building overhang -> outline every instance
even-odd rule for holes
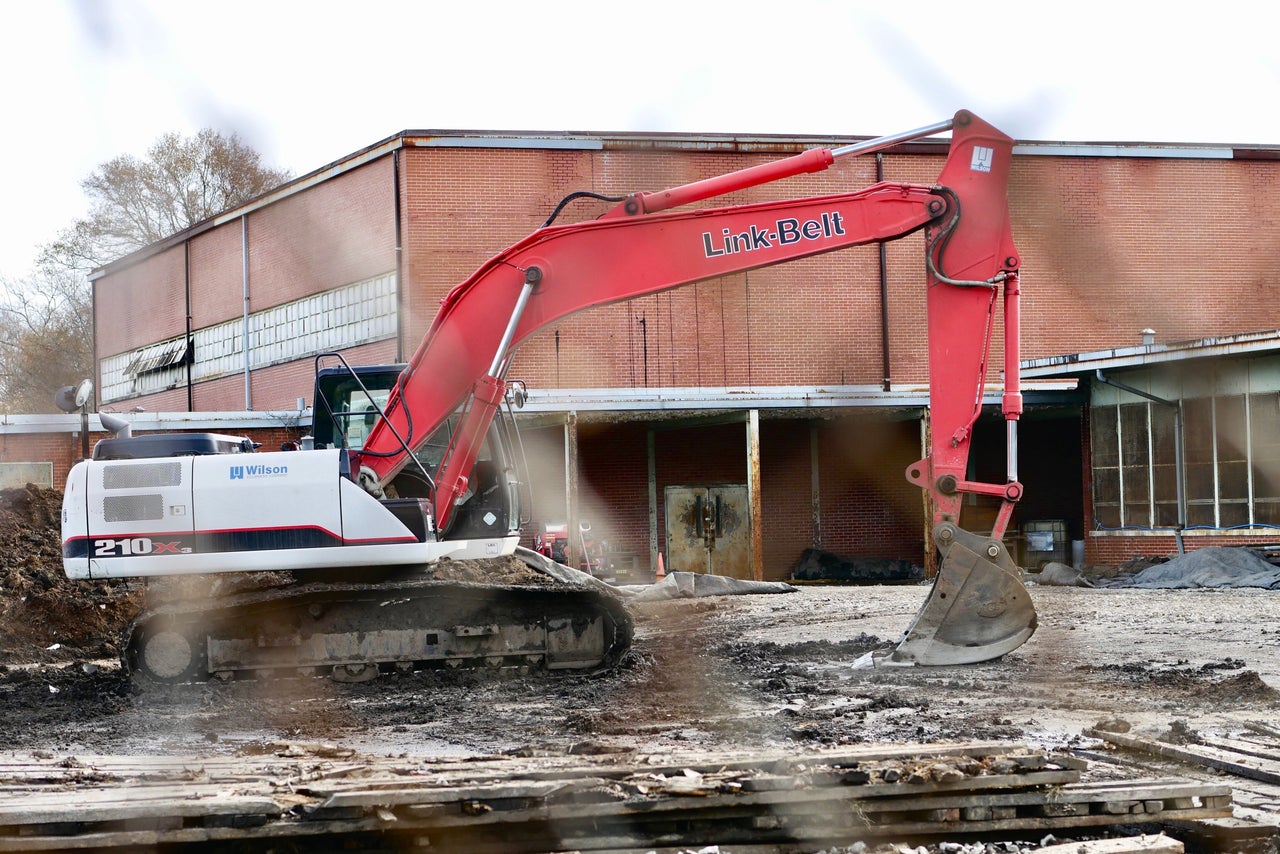
[[[852,409],[886,413],[899,412],[913,415],[929,406],[929,387],[925,384],[895,384],[888,392],[878,385],[698,387],[530,389],[520,414],[532,416],[554,416],[572,412],[584,417],[614,420],[661,420],[665,418],[686,418],[693,414],[714,415],[755,410],[775,418],[832,417]],[[1073,377],[1024,384],[1022,389],[1028,405],[1057,405],[1074,401],[1078,383]],[[983,405],[1000,406],[1004,389],[993,385],[983,389]]]
[[[1161,364],[1183,362],[1200,359],[1273,354],[1280,353],[1280,329],[1220,336],[1168,343],[1145,343],[1137,346],[1077,353],[1021,361],[1021,374],[1025,379],[1036,381],[1087,376],[1100,371],[1135,369]]]

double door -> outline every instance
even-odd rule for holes
[[[666,570],[706,573],[743,579],[752,578],[750,517],[747,485],[717,485],[713,486],[667,486],[664,490],[664,502],[668,559]]]

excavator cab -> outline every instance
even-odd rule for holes
[[[441,538],[449,540],[504,537],[520,528],[522,507],[530,506],[522,492],[523,480],[516,474],[524,468],[517,452],[520,447],[512,422],[499,412],[487,432],[468,479],[468,488],[458,502]],[[319,367],[316,372],[313,440],[315,448],[342,448],[358,452],[375,425],[381,420],[389,399],[406,366],[402,364],[349,366],[345,365]],[[388,491],[400,498],[431,498],[436,476],[457,425],[457,416],[444,420],[414,452],[415,464],[407,465],[392,482]]]
[[[315,448],[344,448],[358,451],[376,422],[378,414],[385,406],[404,366],[394,365],[349,366],[345,365],[321,367],[316,372],[312,435]]]

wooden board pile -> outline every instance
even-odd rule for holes
[[[1086,735],[1108,742],[1125,755],[1122,760],[1096,751],[1080,751],[1080,755],[1111,762],[1118,761],[1129,769],[1152,773],[1174,773],[1182,777],[1213,775],[1217,780],[1228,779],[1232,788],[1233,814],[1230,818],[1208,819],[1185,827],[1187,837],[1202,840],[1205,850],[1275,850],[1280,843],[1280,728],[1259,721],[1244,724],[1245,732],[1234,737],[1211,736],[1184,729],[1171,731],[1174,741],[1160,740],[1146,736],[1101,729],[1086,731]]]
[[[865,841],[958,840],[991,833],[1063,834],[1066,830],[1231,816],[1230,787],[1162,779],[1082,784],[1083,760],[1017,745],[982,742],[953,745],[886,746],[806,752],[492,758],[459,760],[366,757],[322,746],[277,745],[268,756],[187,758],[29,756],[0,762],[0,851],[173,847],[214,842],[251,849],[256,846],[392,848],[480,852],[643,849],[669,846],[802,844],[817,847]]]

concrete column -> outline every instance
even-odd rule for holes
[[[658,523],[658,499],[656,469],[656,442],[654,430],[650,427],[646,432],[647,477],[648,485],[649,545],[649,570],[656,573],[659,548]]]
[[[565,441],[565,476],[566,492],[565,498],[567,534],[566,559],[569,566],[575,568],[579,566],[582,555],[580,546],[578,488],[579,483],[578,446],[578,436],[576,410],[567,413],[564,429]]]
[[[753,409],[748,412],[747,429],[747,483],[751,522],[750,562],[752,570],[752,577],[758,581],[763,581],[763,556],[762,523],[763,519],[760,483],[760,456],[759,411]]]

